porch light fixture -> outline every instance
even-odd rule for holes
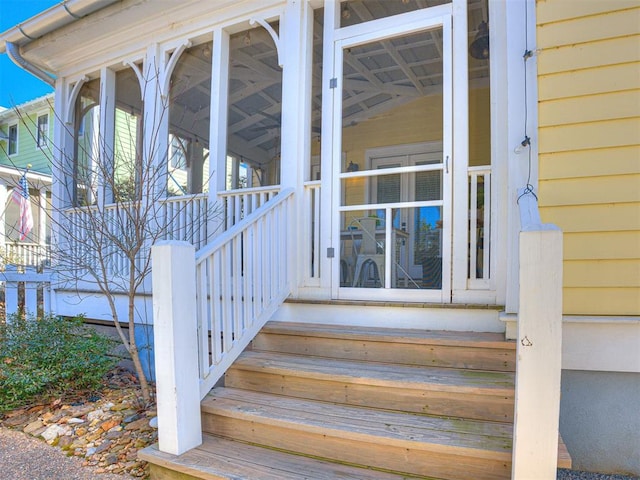
[[[347,172],[355,172],[359,171],[359,165],[354,163],[351,161],[350,161],[348,166],[347,167]]]
[[[483,20],[478,26],[478,30],[475,38],[471,44],[469,48],[469,53],[472,58],[483,60],[489,58],[489,34],[488,27],[487,23]]]
[[[249,29],[247,30],[243,38],[243,42],[245,46],[250,46],[252,42]]]

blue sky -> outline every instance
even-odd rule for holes
[[[19,68],[10,60],[6,54],[0,54],[0,107],[11,107],[52,92],[52,88],[32,75]],[[60,0],[0,0],[0,32],[4,32],[19,23],[32,17],[40,12],[60,3]]]

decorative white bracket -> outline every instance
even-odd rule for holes
[[[73,123],[75,106],[75,102],[81,88],[90,78],[87,76],[83,76],[76,82],[68,98],[67,103],[67,110],[66,115],[64,119],[65,124],[69,125]]]
[[[265,28],[272,38],[276,47],[278,59],[278,64],[282,69],[283,65],[281,47],[281,41],[278,35],[268,22],[267,23],[264,19],[252,18],[249,21],[249,25],[253,26],[257,23],[264,28]],[[280,23],[282,20],[282,16],[280,16]]]
[[[134,72],[139,82],[141,96],[141,100],[144,101],[145,81],[142,71],[134,61],[129,60],[123,62],[123,65],[131,68]]]
[[[170,57],[161,74],[160,82],[161,92],[161,96],[164,102],[168,99],[169,91],[169,86],[172,73],[177,63],[180,56],[186,49],[191,47],[192,43],[189,39],[180,45],[172,52]]]

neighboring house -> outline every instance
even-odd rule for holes
[[[39,266],[49,261],[51,182],[51,163],[54,116],[53,104],[55,97],[51,94],[0,111],[0,208],[2,208],[2,218],[0,222],[0,241],[3,263],[14,263],[24,266]],[[20,179],[26,170],[34,226],[25,238],[21,239],[19,228],[19,206],[11,200],[12,190],[17,187]]]
[[[140,295],[140,322],[154,321],[160,445],[144,454],[160,478],[200,478],[199,467],[214,472],[243,463],[290,471],[319,471],[318,479],[348,474],[355,478],[395,478],[389,472],[448,478],[554,478],[556,462],[586,470],[640,474],[640,412],[640,239],[639,56],[640,8],[633,0],[581,2],[566,0],[492,2],[484,0],[217,1],[79,0],[55,7],[0,36],[0,47],[44,80],[56,77],[55,175],[69,179],[54,186],[54,209],[81,211],[88,203],[110,205],[110,193],[80,188],[83,170],[105,152],[118,152],[109,171],[116,179],[140,158],[150,159],[161,176],[162,203],[191,212],[173,221],[166,238],[191,241],[197,250],[170,242],[155,247],[152,291],[149,280]],[[78,303],[76,290],[57,290],[58,313],[108,319],[110,312],[92,291]],[[192,203],[222,206],[223,219],[204,218],[186,207]],[[418,379],[397,363],[446,366]],[[395,424],[400,415],[372,407],[436,414]],[[345,357],[388,362],[374,373],[363,363],[347,366]],[[292,366],[282,352],[310,355]],[[321,459],[385,470],[353,470]],[[558,426],[571,459],[558,446]],[[226,372],[226,388],[210,390]],[[537,202],[543,219],[561,228],[539,225]],[[499,364],[477,360],[481,356],[503,358]],[[318,460],[283,455],[290,450]],[[425,330],[448,331],[425,339]],[[238,356],[252,340],[255,351]],[[313,398],[350,407],[313,403]]]

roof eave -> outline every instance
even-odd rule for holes
[[[6,46],[7,42],[12,43],[20,47],[28,43],[106,7],[115,3],[121,2],[123,0],[65,0],[52,7],[0,34],[0,53],[6,53]]]

